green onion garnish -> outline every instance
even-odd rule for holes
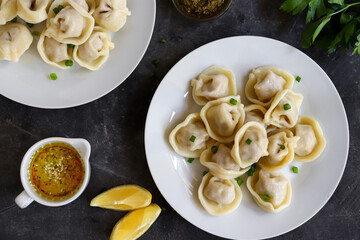
[[[58,5],[58,7],[55,7],[53,10],[54,13],[57,14],[65,7],[61,5]]]
[[[218,150],[218,147],[214,145],[214,146],[211,147],[211,152],[214,154],[216,154]]]
[[[249,138],[245,141],[249,146],[251,144],[252,140],[249,139]]]
[[[33,34],[32,35],[36,36],[40,36],[40,32],[36,31],[35,31],[31,33]]]
[[[285,148],[285,145],[281,145],[280,148],[281,150],[285,150],[286,146]]]
[[[153,65],[156,67],[158,67],[160,65],[160,61],[157,59],[156,59],[152,61]]]
[[[263,200],[268,202],[268,200],[269,202],[271,198],[268,194],[264,193],[266,194],[263,194],[262,199],[263,197]]]
[[[67,44],[68,48],[74,48],[76,46],[73,44]]]
[[[56,73],[51,73],[50,76],[51,80],[56,80],[57,78],[57,77]]]
[[[189,140],[192,142],[194,142],[196,138],[194,135],[192,135]]]
[[[166,40],[162,39],[164,40],[160,40],[161,43],[166,43]]]
[[[301,81],[301,77],[299,76],[297,76],[295,80],[298,82],[300,82]]]
[[[254,165],[253,163],[247,173],[249,177],[250,176],[253,176],[253,174],[255,171],[257,166],[255,162]]]
[[[65,66],[73,66],[73,61],[71,60],[66,60],[65,62]]]
[[[291,109],[291,105],[287,103],[283,105],[284,110],[288,110]]]
[[[192,163],[194,160],[194,158],[188,158],[187,162],[188,161],[190,163]]]
[[[293,174],[294,173],[298,173],[298,167],[294,167],[296,166],[292,167]]]
[[[243,179],[239,177],[234,180],[236,180],[238,185],[240,186],[243,182]]]
[[[17,21],[17,17],[15,17],[9,22],[16,23]]]
[[[208,172],[209,171],[204,171],[202,174],[202,176],[205,176]]]
[[[237,100],[233,98],[232,99],[231,97],[230,102],[232,105],[236,105],[237,104]]]
[[[29,28],[31,28],[35,25],[31,23],[26,23]]]

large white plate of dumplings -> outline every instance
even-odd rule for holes
[[[155,20],[156,5],[155,0],[144,1],[140,0],[45,0],[38,1],[21,0],[6,0],[0,2],[0,94],[10,99],[26,105],[42,108],[63,108],[76,106],[90,102],[106,94],[115,88],[127,78],[135,68],[143,57],[151,38]],[[58,78],[54,81],[51,76],[53,72]]]
[[[232,239],[256,239],[273,237],[288,232],[306,222],[320,210],[330,198],[338,185],[346,165],[349,143],[348,125],[346,115],[340,96],[326,73],[310,58],[295,48],[279,41],[261,37],[241,36],[222,39],[205,45],[188,54],[175,65],[164,78],[153,97],[148,113],[145,130],[145,145],[148,164],[152,175],[160,191],[171,206],[183,217],[197,227],[215,235]]]

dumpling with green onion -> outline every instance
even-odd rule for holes
[[[207,102],[218,99],[223,97],[236,95],[236,82],[234,73],[231,70],[223,68],[219,66],[212,66],[202,71],[199,76],[191,81],[191,85],[193,88],[192,93],[194,101],[199,105],[204,106]]]
[[[109,52],[114,48],[114,44],[111,40],[111,37],[108,31],[100,27],[96,26],[93,31],[88,40],[84,43],[80,45],[75,46],[73,57],[77,63],[81,66],[93,71],[99,69],[101,65],[105,63],[109,56]]]
[[[248,177],[247,182],[247,187],[251,194],[253,198],[260,207],[267,211],[271,212],[276,213],[281,211],[290,205],[291,201],[292,193],[292,189],[290,181],[286,176],[278,172],[272,171],[272,172],[261,169],[256,171],[253,175]]]
[[[219,216],[228,214],[232,212],[237,209],[241,202],[242,198],[242,193],[240,187],[234,179],[223,179],[215,177],[210,173],[207,173],[203,178],[198,190],[198,196],[201,204],[208,213],[215,216]]]
[[[48,0],[17,0],[17,15],[26,22],[30,23],[35,24],[39,23],[47,19],[48,15],[48,10],[52,1]]]
[[[3,25],[17,16],[17,0],[1,0],[0,3],[0,25]]]
[[[169,136],[169,140],[170,144],[176,153],[184,157],[195,158],[200,157],[201,153],[211,144],[214,142],[210,137],[207,132],[203,122],[200,117],[199,113],[193,113],[188,115],[184,121],[176,126],[171,132]]]
[[[8,23],[5,25],[0,26],[0,60],[6,60],[14,62],[18,62],[20,58],[24,53],[30,46],[33,40],[33,37],[31,33],[28,28],[23,25],[19,23]]]
[[[66,69],[72,66],[73,61],[72,54],[74,46],[69,44],[61,43],[52,38],[48,37],[45,36],[44,31],[40,36],[37,46],[37,47],[39,54],[44,61],[46,63],[50,65],[51,66],[62,69]]]

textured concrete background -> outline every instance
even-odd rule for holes
[[[123,84],[107,95],[98,100],[80,107],[61,110],[45,110],[24,106],[0,96],[0,239],[6,240],[17,239],[25,240],[30,239],[108,239],[113,226],[125,213],[88,207],[90,200],[96,195],[104,190],[121,184],[136,183],[148,189],[153,195],[153,201],[159,204],[163,209],[161,216],[141,239],[221,239],[196,228],[181,217],[169,206],[156,187],[147,166],[143,141],[145,119],[150,101],[160,81],[176,62],[188,53],[200,46],[211,41],[226,37],[240,35],[257,35],[277,39],[299,48],[317,62],[331,78],[342,98],[348,115],[351,138],[348,160],[344,175],[336,191],[324,208],[303,226],[277,238],[281,239],[360,239],[360,205],[358,201],[360,194],[360,165],[358,161],[360,153],[360,93],[359,76],[360,56],[351,56],[351,51],[340,52],[330,55],[319,49],[301,49],[300,35],[304,29],[305,16],[293,17],[279,10],[282,0],[235,0],[227,13],[219,19],[208,23],[196,23],[183,18],[175,9],[170,0],[157,0],[157,10],[156,23],[152,40],[144,57],[137,68]],[[92,166],[92,175],[89,185],[81,197],[67,206],[56,208],[48,208],[35,203],[23,210],[13,206],[14,199],[22,190],[19,174],[20,162],[27,149],[37,141],[50,136],[81,137],[88,139],[92,146],[91,162]],[[151,62],[159,58],[160,66],[155,68]],[[159,43],[161,39],[167,39],[167,44]]]

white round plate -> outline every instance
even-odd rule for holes
[[[183,217],[191,223],[203,230],[222,237],[236,239],[256,239],[273,237],[289,231],[301,225],[317,213],[329,199],[335,190],[341,178],[347,159],[349,140],[348,124],[345,111],[339,95],[330,79],[326,74],[316,63],[303,53],[293,47],[278,41],[261,37],[244,36],[226,38],[206,44],[190,53],[178,62],[167,74],[156,91],[149,108],[145,131],[145,145],[148,164],[152,175],[161,193],[171,206]],[[191,164],[184,158],[176,154],[169,145],[168,138],[170,131],[190,113],[200,111],[200,107],[196,105],[192,98],[190,80],[194,78],[202,71],[212,65],[219,65],[233,70],[237,80],[238,91],[245,103],[243,88],[250,70],[259,66],[270,65],[276,66],[287,70],[295,76],[301,76],[301,83],[295,82],[293,90],[304,95],[304,99],[299,115],[310,115],[319,121],[328,144],[321,156],[312,163],[300,163],[294,162],[282,171],[290,178],[293,190],[292,201],[289,207],[276,214],[269,213],[258,207],[251,197],[245,184],[240,185],[244,196],[239,208],[229,215],[218,217],[211,216],[201,206],[197,196],[197,190],[202,178],[202,172],[206,169],[196,160]],[[290,171],[292,166],[299,166],[299,173],[295,174]],[[242,176],[245,183],[247,176]]]
[[[120,84],[128,77],[138,64],[142,58],[150,41],[154,26],[155,20],[156,4],[155,0],[131,0],[126,2],[131,14],[127,19],[125,26],[117,32],[112,34],[112,40],[116,47],[110,52],[110,56],[107,62],[98,70],[94,72],[81,67],[76,63],[69,69],[63,70],[52,67],[43,62],[37,51],[36,45],[39,37],[34,37],[34,40],[29,50],[25,52],[18,63],[14,63],[6,61],[0,61],[0,94],[17,102],[27,105],[42,108],[66,108],[81,105],[90,102],[99,98],[110,92]],[[55,82],[49,78],[49,73],[56,73],[58,78]],[[36,30],[41,32],[42,28],[36,25],[30,31]]]

